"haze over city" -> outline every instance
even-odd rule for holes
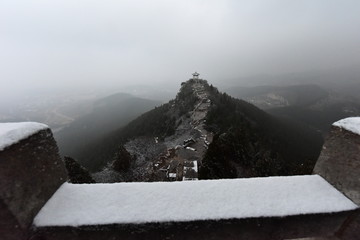
[[[205,0],[187,1],[166,1],[162,0],[148,1],[39,1],[3,0],[0,4],[0,68],[1,94],[3,99],[50,90],[70,91],[91,88],[121,88],[132,85],[141,85],[164,86],[176,90],[180,82],[189,78],[191,72],[198,71],[203,78],[216,82],[258,75],[276,75],[296,72],[337,70],[345,68],[356,69],[360,64],[360,32],[357,28],[360,24],[360,2],[355,0],[340,1],[330,0],[314,1],[310,0],[298,1],[272,0],[268,1],[251,0],[243,1],[230,0],[226,1]]]

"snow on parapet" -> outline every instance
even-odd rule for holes
[[[353,210],[358,207],[318,175],[304,176],[278,177],[238,179],[194,181],[186,182],[126,183],[102,184],[74,184],[64,183],[42,209],[34,219],[35,227],[58,226],[104,225],[109,224],[135,224],[155,222],[181,222],[203,220],[237,219],[263,217],[278,217],[295,215],[339,212]]]
[[[345,129],[354,133],[360,135],[360,117],[350,117],[338,121],[334,123],[333,122],[333,126],[336,126]]]
[[[18,123],[0,123],[0,151],[4,150],[5,148],[18,142],[40,131],[46,129],[50,128],[47,125],[39,123],[33,122],[20,122]]]

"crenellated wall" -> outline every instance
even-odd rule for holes
[[[59,155],[57,145],[50,129],[43,129],[11,145],[0,151],[0,235],[2,240],[14,239],[15,240],[26,239],[28,230],[31,226],[34,217],[58,188],[67,178],[65,167]]]

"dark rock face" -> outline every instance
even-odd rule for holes
[[[360,136],[344,129],[333,126],[329,135],[326,140],[318,160],[314,169],[314,173],[321,175],[323,177],[336,188],[343,193],[358,205],[360,204]]]
[[[89,172],[77,162],[77,161],[70,157],[66,156],[64,158],[65,167],[66,167],[69,179],[69,182],[77,184],[78,183],[95,183],[95,182],[92,178]]]
[[[121,145],[115,154],[114,161],[112,162],[112,166],[114,170],[119,172],[128,170],[130,166],[132,159],[132,157],[128,151]]]
[[[1,239],[23,239],[16,233],[19,232],[26,234],[27,230],[31,225],[34,218],[38,212],[50,198],[62,183],[66,181],[67,177],[64,165],[59,155],[57,145],[53,137],[51,129],[39,131],[39,132],[19,142],[8,147],[0,152],[0,226],[2,237]]]
[[[1,199],[0,200],[0,237],[1,239],[10,240],[17,240],[26,239],[26,231],[23,230],[25,229],[21,229],[18,221]]]

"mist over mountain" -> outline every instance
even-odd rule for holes
[[[322,142],[320,134],[303,124],[286,119],[280,119],[270,115],[251,104],[231,97],[225,93],[220,92],[204,80],[196,80],[192,79],[183,83],[175,99],[144,114],[132,121],[121,129],[112,132],[105,136],[101,140],[95,141],[86,146],[78,157],[81,163],[92,171],[97,172],[103,169],[101,177],[107,174],[114,174],[110,163],[122,160],[115,156],[121,152],[128,151],[132,158],[126,157],[126,161],[130,161],[128,168],[116,173],[119,180],[134,181],[142,181],[167,180],[166,176],[162,175],[162,167],[170,166],[169,171],[184,177],[185,172],[178,171],[189,161],[195,162],[199,170],[195,176],[199,178],[221,178],[304,174],[311,173],[313,167],[318,156]]]
[[[72,122],[66,127],[54,134],[60,149],[60,152],[64,155],[69,155],[77,157],[84,147],[93,141],[97,141],[105,135],[122,127],[142,113],[147,111],[155,106],[160,104],[160,102],[152,100],[135,97],[129,94],[123,93],[118,93],[107,97],[96,100],[93,104],[93,109],[90,113],[83,115]]]
[[[240,99],[244,99],[262,109],[268,109],[277,107],[296,106],[307,106],[323,99],[327,97],[329,93],[317,85],[294,85],[290,86],[267,86],[245,87],[234,87],[227,90],[226,92],[235,97]]]
[[[110,0],[106,1],[84,0],[47,1],[43,0],[0,0],[0,210],[0,240],[159,239],[341,239],[350,233],[353,239],[360,239],[360,212],[349,200],[360,206],[360,142],[359,138],[360,98],[360,0],[303,0],[299,1],[279,0]],[[184,183],[163,183],[171,181],[189,181]]]
[[[307,125],[325,134],[327,133],[332,123],[343,118],[351,116],[355,116],[360,114],[360,100],[357,91],[360,91],[360,83],[352,81],[348,81],[344,80],[336,85],[335,83],[331,84],[317,85],[313,84],[301,85],[281,85],[249,87],[234,87],[227,90],[233,96],[247,101],[251,103],[273,115],[287,118]]]
[[[247,76],[234,76],[231,78],[220,78],[222,79],[214,82],[221,90],[225,91],[233,87],[247,87],[270,86],[279,86],[306,85],[317,85],[327,90],[332,90],[353,95],[356,92],[350,90],[352,86],[360,87],[359,77],[360,79],[360,65],[346,66],[334,68],[318,69],[309,70],[303,71],[272,74],[261,73],[261,69],[258,74],[254,74]]]

